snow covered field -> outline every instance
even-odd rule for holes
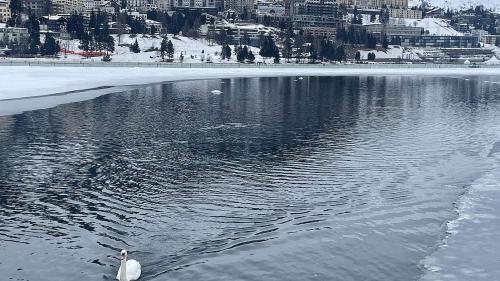
[[[139,35],[132,37],[128,34],[120,36],[119,40],[117,35],[113,35],[115,42],[115,51],[112,55],[112,62],[161,62],[159,52],[155,50],[160,48],[163,37],[147,35],[148,36]],[[222,46],[212,42],[211,43],[204,39],[195,39],[182,36],[175,36],[169,35],[168,39],[172,41],[175,50],[174,61],[179,63],[181,51],[184,57],[183,63],[200,63],[209,59],[215,63],[233,63],[237,62],[236,56],[233,51],[231,58],[222,60],[220,56]],[[28,59],[34,61],[100,61],[102,57],[89,58],[85,58],[80,55],[72,54],[74,52],[78,53],[83,51],[79,50],[80,40],[59,40],[61,48],[68,50],[68,53],[61,52],[58,58],[34,58]],[[141,52],[137,53],[131,52],[129,46],[133,44],[137,39]],[[257,61],[263,61],[259,54],[259,49],[254,47],[249,47],[253,53]],[[21,59],[9,58],[3,60],[28,60],[25,58]],[[235,46],[230,46],[232,50]]]

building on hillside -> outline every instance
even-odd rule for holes
[[[337,31],[337,27],[304,27],[303,30],[305,35],[307,36],[309,35],[321,38],[325,37],[329,39],[333,39],[336,37]]]
[[[4,23],[8,21],[10,19],[11,15],[9,5],[10,5],[10,1],[8,0],[0,0],[0,23]]]
[[[154,21],[154,20],[147,19],[145,20],[145,24],[147,32],[148,33],[152,33],[153,29],[155,31],[154,33],[161,33],[163,30],[163,26],[161,22]]]
[[[138,12],[136,11],[132,11],[134,12],[128,12],[128,15],[134,18],[135,19],[146,20],[147,18],[147,14]]]
[[[445,11],[441,8],[437,7],[434,7],[429,10],[425,11],[427,12],[425,13],[427,18],[442,18],[444,14]]]
[[[378,23],[374,23],[372,24],[361,25],[366,32],[374,34],[385,34],[388,36],[396,35],[413,36],[418,36],[424,34],[424,27],[419,27],[400,25],[385,25]]]
[[[195,10],[208,13],[213,14],[217,12],[223,11],[223,7],[224,3],[223,0],[172,0],[172,5],[174,10]]]
[[[82,5],[82,1],[80,0],[54,0],[50,1],[52,4],[52,9],[51,9],[53,14],[70,14],[74,12],[78,12],[82,11],[83,6]]]
[[[259,3],[256,8],[255,12],[257,19],[258,23],[261,23],[265,25],[270,26],[280,27],[288,25],[289,18],[286,14],[286,10],[284,5],[280,4],[264,3]]]
[[[337,28],[343,26],[346,21],[339,12],[338,5],[335,0],[301,0],[294,2],[291,17],[293,28],[300,29],[311,27]]]
[[[254,1],[252,0],[224,0],[224,10],[232,10],[238,14],[243,15],[247,17],[253,13],[255,12],[255,8]]]
[[[337,3],[341,5],[350,6],[354,6],[356,1],[357,0],[338,0]]]
[[[50,0],[26,0],[25,3],[27,9],[37,17],[39,17],[49,15],[51,7]]]
[[[12,43],[17,44],[22,44],[27,42],[29,38],[28,28],[24,28],[12,27],[7,27],[5,23],[0,23],[0,41],[1,45],[7,45]]]
[[[453,24],[453,28],[458,31],[463,33],[467,33],[471,31],[471,26],[467,23],[458,23],[454,25]]]
[[[63,16],[57,15],[55,16],[44,16],[39,18],[40,27],[40,31],[41,33],[45,33],[49,32],[52,33],[59,34],[66,31],[67,23],[67,18]]]
[[[96,13],[101,12],[107,13],[109,15],[113,15],[116,13],[115,4],[111,1],[106,1],[88,0],[84,0],[82,1],[83,9],[83,14],[88,16],[92,13]]]
[[[363,9],[379,9],[385,6],[390,8],[407,9],[408,7],[408,0],[353,0],[353,5]],[[346,0],[342,2],[351,2]]]
[[[417,19],[422,19],[422,17],[423,15],[421,10],[415,9],[392,8],[391,8],[390,7],[389,12],[390,17],[397,18]]]
[[[497,41],[497,39],[500,40],[500,35],[485,35],[481,37],[481,42],[485,44],[495,45],[495,44]]]
[[[278,32],[275,28],[269,27],[259,24],[234,24],[226,23],[221,25],[209,25],[207,33],[210,34],[220,34],[224,29],[226,33],[231,35],[231,40],[230,44],[240,44],[253,46],[260,47],[260,40],[265,36],[271,36],[274,38],[276,37]],[[248,40],[250,42],[244,42]]]
[[[127,6],[127,8],[142,12],[145,12],[151,10],[158,9],[158,1],[156,0],[126,0]],[[164,4],[163,2],[162,5]]]
[[[131,28],[126,24],[121,23],[117,22],[111,22],[107,25],[109,25],[109,30],[110,34],[129,34],[131,30]]]
[[[156,4],[159,10],[165,11],[169,11],[172,10],[172,1],[170,0],[157,0],[157,2]]]
[[[478,37],[474,36],[452,36],[430,35],[393,35],[389,37],[391,42],[400,42],[400,45],[404,47],[410,47],[433,48],[476,48],[479,43]]]
[[[475,30],[471,30],[470,33],[472,35],[478,37],[479,41],[482,42],[483,42],[483,37],[491,34],[488,31],[480,29],[473,29]]]

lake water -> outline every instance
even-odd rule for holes
[[[500,79],[493,77],[345,77],[259,78],[177,82],[104,95],[90,100],[0,117],[0,269],[2,280],[113,280],[120,263],[116,258],[122,248],[128,249],[130,258],[139,260],[143,267],[142,280],[418,280],[425,271],[422,260],[433,253],[446,236],[447,222],[457,218],[455,203],[481,175],[490,172],[495,162],[489,155],[494,144],[500,140]],[[223,92],[219,95],[211,94],[215,88]]]

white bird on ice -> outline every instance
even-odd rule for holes
[[[212,90],[211,93],[215,95],[218,95],[222,94],[222,91],[218,90]]]

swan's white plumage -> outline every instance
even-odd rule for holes
[[[124,249],[122,252],[122,258],[121,265],[118,271],[117,276],[116,278],[120,281],[133,281],[139,279],[139,278],[141,274],[141,266],[139,262],[135,260],[127,260],[127,253]],[[124,276],[121,276],[122,268],[125,267],[125,272]]]
[[[131,281],[136,280],[140,277],[141,273],[141,267],[140,263],[135,260],[128,260],[126,266],[126,272],[127,280],[125,281]],[[117,274],[117,279],[120,280],[121,266],[120,267]]]

